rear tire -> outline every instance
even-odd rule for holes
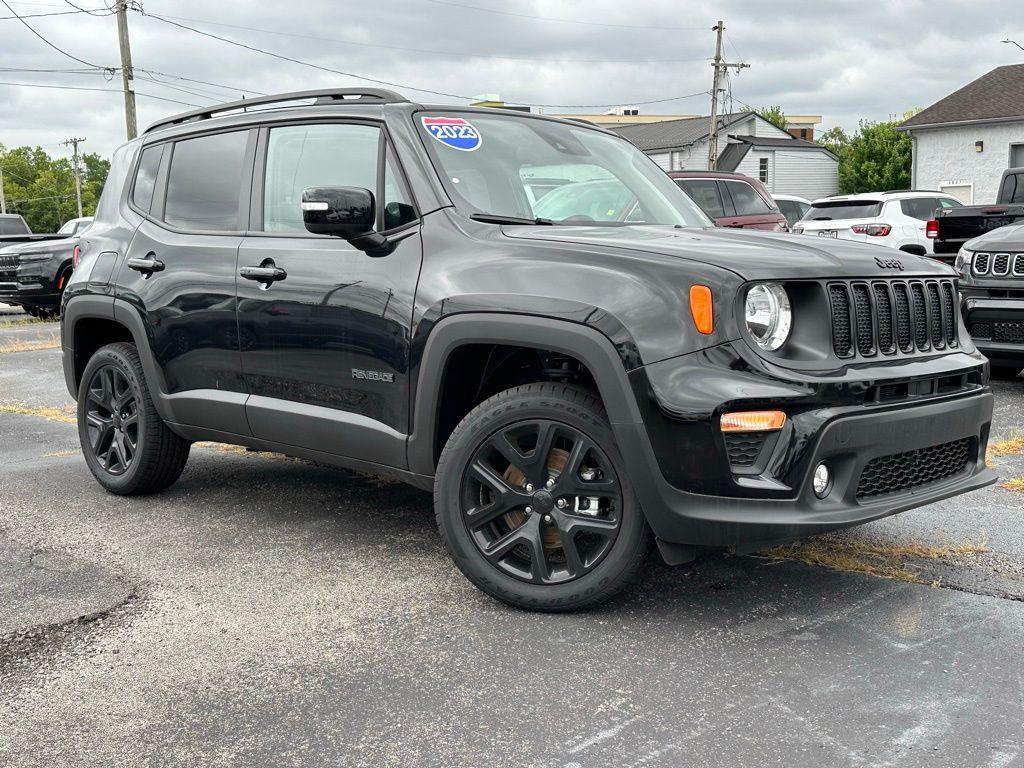
[[[595,606],[613,597],[633,580],[650,550],[652,537],[628,477],[603,407],[597,398],[582,389],[559,384],[541,383],[512,388],[492,397],[473,409],[453,431],[438,462],[434,495],[436,520],[445,546],[462,573],[480,589],[498,600],[522,609],[555,612],[575,611]]]
[[[162,491],[177,480],[186,465],[191,444],[171,431],[159,416],[154,406],[135,344],[116,343],[102,347],[90,359],[82,376],[78,401],[78,430],[81,444],[89,469],[100,484],[109,492],[120,495],[142,495]]]

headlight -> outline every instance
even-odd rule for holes
[[[19,261],[22,263],[45,261],[51,258],[52,254],[48,252],[36,252],[34,253],[23,253],[19,254]]]
[[[748,290],[745,301],[745,322],[749,332],[758,346],[767,351],[775,351],[783,345],[789,336],[792,325],[792,312],[788,295],[784,287],[776,283],[765,283],[753,286]]]
[[[955,268],[962,276],[966,277],[970,274],[974,253],[962,247],[958,252],[954,264]]]

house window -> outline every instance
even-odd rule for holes
[[[759,179],[762,183],[767,184],[769,180],[769,158],[765,157],[759,158]]]
[[[804,140],[808,139],[808,129],[804,128],[800,128],[800,134],[799,138]]]

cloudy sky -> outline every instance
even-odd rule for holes
[[[144,0],[128,15],[137,83],[140,128],[167,114],[251,94],[331,86],[373,85],[355,75],[399,84],[398,90],[423,102],[466,103],[476,93],[498,93],[509,102],[543,104],[547,112],[603,112],[596,105],[632,104],[649,113],[706,114],[708,110],[715,20],[726,21],[726,56],[751,64],[730,82],[733,104],[780,105],[790,114],[823,114],[823,127],[854,128],[860,118],[883,119],[916,106],[926,106],[996,66],[1024,62],[1024,51],[999,41],[1010,36],[1024,45],[1024,7],[1019,0],[1005,2],[833,0],[810,2],[623,0],[294,0],[283,4],[251,0]],[[120,78],[94,68],[119,65],[116,22],[103,8],[105,0],[73,0],[86,14],[59,0],[6,3],[54,47],[27,30],[0,2],[0,143],[7,146],[40,145],[55,155],[66,151],[58,142],[72,136],[87,137],[84,150],[109,154],[125,137]],[[317,66],[323,70],[259,53],[182,28],[170,22]],[[20,86],[13,83],[96,89],[72,90]],[[659,101],[704,92],[689,98]]]

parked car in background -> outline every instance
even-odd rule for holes
[[[928,237],[933,240],[934,253],[940,258],[952,262],[954,256],[967,241],[996,229],[1024,220],[1024,168],[1008,168],[1003,174],[996,203],[992,205],[959,206],[939,211],[928,225]]]
[[[968,241],[961,249],[956,258],[956,267],[960,274],[960,299],[964,322],[978,349],[989,358],[994,376],[1015,377],[1024,367],[1024,224],[1003,227]]]
[[[944,193],[929,191],[900,190],[885,192],[835,196],[814,201],[811,208],[792,230],[797,233],[857,241],[886,246],[917,255],[928,255],[932,253],[931,240],[926,236],[927,224],[934,216],[936,210],[963,207],[961,202]]]
[[[74,255],[80,235],[84,233],[92,222],[92,217],[84,217],[67,221],[54,235],[39,236],[45,238],[7,246],[0,249],[0,302],[21,306],[28,314],[37,317],[53,317],[59,313],[61,296],[74,266]]]
[[[773,199],[791,227],[805,215],[811,206],[811,202],[804,198],[792,195],[774,194]]]
[[[764,229],[774,231],[788,231],[788,223],[769,192],[758,180],[736,173],[709,171],[675,171],[668,174],[704,211],[720,227]]]

